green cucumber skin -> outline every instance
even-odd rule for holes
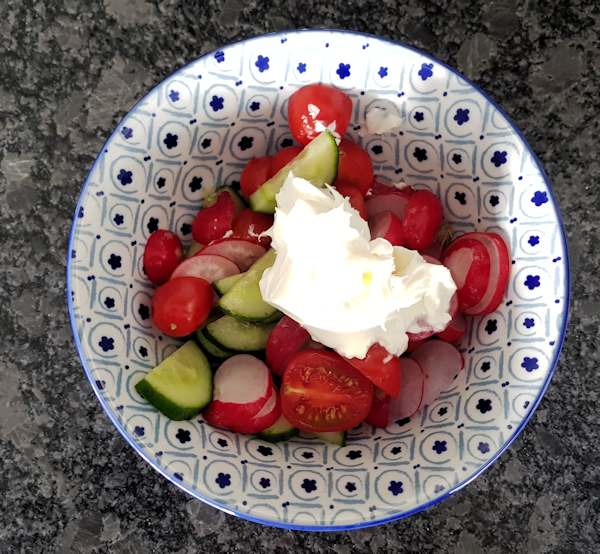
[[[232,316],[226,316],[208,324],[204,330],[207,338],[225,351],[246,352],[253,352],[264,350],[268,337],[273,329],[274,325],[249,322],[238,320]]]
[[[177,405],[172,401],[157,391],[146,381],[143,379],[135,385],[136,391],[146,400],[167,417],[172,420],[177,421],[187,420],[192,418],[200,412],[204,407],[210,403],[210,400],[203,406],[199,408],[183,408]]]
[[[260,439],[273,443],[282,442],[290,439],[298,435],[299,431],[294,428],[289,430],[278,433],[274,433],[268,434],[263,431],[257,435]]]
[[[206,354],[215,359],[223,360],[232,356],[236,353],[228,350],[219,345],[215,344],[203,331],[203,329],[198,329],[196,332],[196,337],[200,345],[206,353]]]
[[[263,184],[256,192],[251,195],[249,200],[251,208],[255,211],[266,213],[274,213],[276,206],[276,197],[292,167],[296,164],[297,176],[305,178],[317,186],[322,186],[326,184],[332,184],[336,179],[339,160],[339,149],[331,132],[325,131],[306,146],[304,151],[292,160],[277,173]],[[331,167],[322,168],[324,155],[321,150],[331,146],[331,153],[335,155],[329,161]],[[310,157],[318,157],[320,171],[315,174],[302,169],[316,166],[310,162]],[[315,141],[321,141],[320,143],[314,144]],[[314,148],[310,150],[312,143]]]

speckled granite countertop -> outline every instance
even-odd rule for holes
[[[600,162],[598,146],[600,67],[600,11],[596,1],[403,1],[219,1],[74,0],[4,0],[0,2],[0,328],[3,344],[0,360],[0,552],[338,552],[590,552],[598,550],[600,519],[600,471],[597,463],[600,372]],[[565,217],[574,269],[572,315],[566,346],[553,382],[535,417],[511,449],[483,476],[443,504],[402,522],[358,532],[323,535],[280,531],[237,520],[193,500],[158,475],[130,449],[104,416],[85,378],[72,342],[65,305],[65,253],[70,221],[80,187],[97,151],[119,118],[150,87],[180,65],[221,44],[269,31],[312,26],[343,27],[411,42],[455,66],[490,92],[522,129],[550,175]]]

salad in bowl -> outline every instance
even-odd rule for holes
[[[568,257],[560,220],[549,185],[530,148],[497,106],[453,70],[421,52],[374,37],[338,31],[300,31],[261,37],[234,44],[201,57],[160,83],[127,114],[99,154],[78,201],[69,247],[68,298],[75,341],[91,385],[111,421],[136,451],[171,482],[202,501],[249,520],[293,529],[338,530],[378,524],[412,514],[454,493],[491,465],[521,431],[548,387],[564,335],[568,302]]]

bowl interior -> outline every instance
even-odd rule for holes
[[[266,36],[238,43],[204,56],[173,74],[144,97],[118,126],[97,159],[83,189],[73,224],[69,269],[69,302],[76,340],[86,372],[105,410],[119,429],[140,454],[177,485],[209,503],[249,519],[287,527],[328,529],[368,525],[411,514],[461,487],[488,466],[519,432],[544,392],[560,351],[568,304],[568,261],[560,218],[549,187],[531,151],[518,132],[482,93],[444,65],[408,47],[364,35],[327,31],[307,31]],[[376,174],[432,190],[443,200],[446,216],[457,233],[475,230],[493,230],[504,234],[513,254],[511,278],[505,301],[496,313],[471,320],[464,342],[465,370],[432,406],[383,430],[364,425],[351,432],[347,447],[336,447],[301,438],[277,445],[211,428],[200,417],[188,422],[171,422],[138,397],[133,384],[176,347],[174,341],[156,332],[148,315],[152,290],[142,271],[142,253],[149,234],[158,227],[174,230],[186,241],[191,239],[190,224],[203,199],[218,187],[236,182],[246,161],[293,143],[286,122],[287,98],[298,86],[319,81],[333,84],[349,93],[355,106],[349,135],[370,151]],[[402,118],[402,130],[380,136],[364,134],[365,112],[373,106],[384,106]]]

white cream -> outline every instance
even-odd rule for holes
[[[450,273],[445,267],[427,263],[417,252],[393,246],[384,239],[371,239],[368,225],[350,205],[348,200],[331,188],[319,189],[303,179],[289,175],[277,197],[277,208],[273,227],[268,231],[277,254],[275,264],[264,273],[259,285],[264,299],[301,324],[315,340],[334,349],[343,356],[363,358],[372,344],[379,343],[392,354],[401,355],[407,348],[407,332],[415,333],[428,329],[442,330],[450,320],[448,312],[450,300],[456,289]]]
[[[385,107],[375,106],[366,112],[365,123],[367,134],[383,134],[387,132],[390,132],[400,127],[402,123],[402,119],[397,115]]]

